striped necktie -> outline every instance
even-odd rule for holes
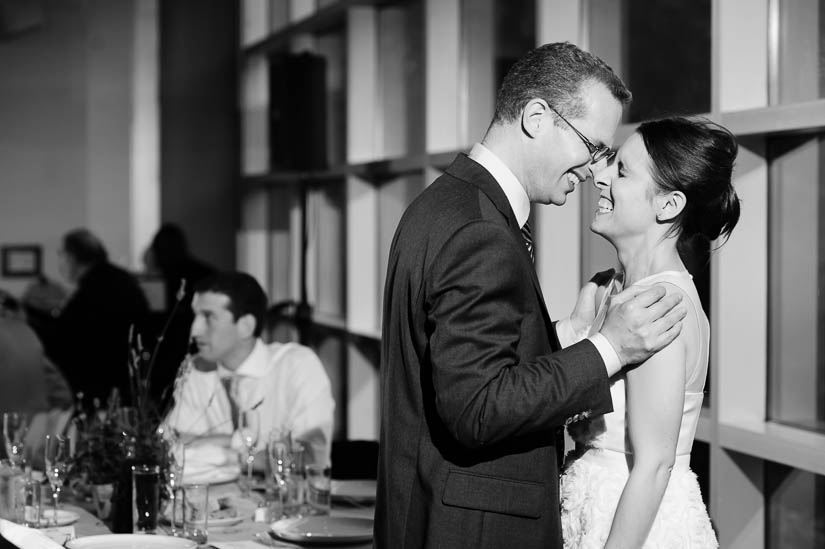
[[[231,375],[221,378],[221,381],[226,392],[230,406],[230,412],[233,428],[233,430],[237,430],[239,422],[239,407],[236,398],[236,392],[237,376]]]
[[[526,247],[529,253],[531,260],[534,261],[534,250],[532,234],[529,222],[525,222],[525,223],[521,229],[521,234],[524,239]]]

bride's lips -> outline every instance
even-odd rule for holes
[[[596,213],[599,214],[612,213],[613,209],[613,203],[611,199],[607,196],[601,195],[599,199]]]

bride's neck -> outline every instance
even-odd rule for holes
[[[617,245],[618,260],[624,273],[624,286],[628,287],[638,281],[650,276],[664,271],[675,270],[684,270],[685,268],[676,248],[676,237],[668,237],[651,241],[641,238],[634,241],[623,242]]]

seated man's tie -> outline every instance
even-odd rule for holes
[[[238,429],[239,421],[239,407],[237,401],[237,393],[236,395],[237,388],[238,376],[233,375],[220,378],[229,401],[231,418],[233,427],[233,431]]]

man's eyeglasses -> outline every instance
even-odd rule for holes
[[[549,108],[571,128],[588,149],[593,164],[600,162],[602,160],[610,160],[616,153],[616,151],[605,145],[599,146],[595,145],[552,106],[548,105]]]

